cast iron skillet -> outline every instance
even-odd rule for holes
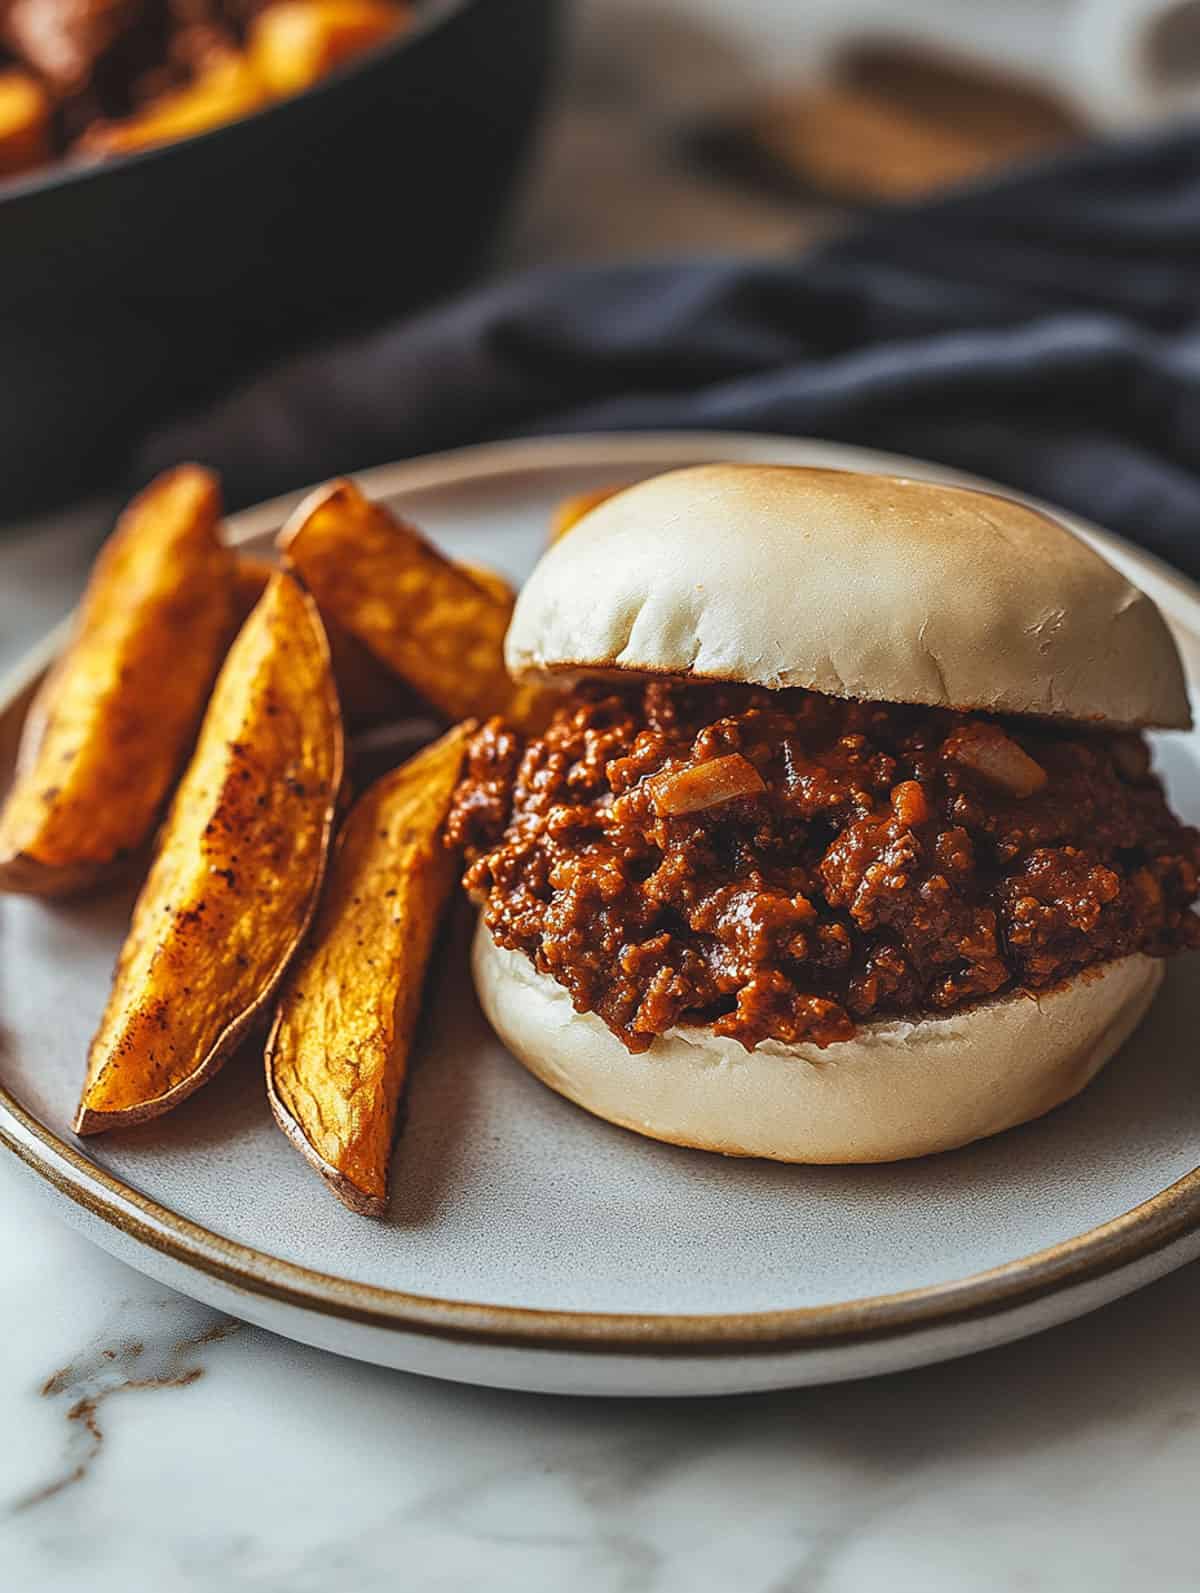
[[[543,97],[562,0],[424,0],[412,30],[299,95],[190,140],[89,166],[61,164],[0,186],[0,518],[65,498],[113,475],[129,442],[148,426],[248,373],[272,355],[448,289],[475,264],[498,222]]]

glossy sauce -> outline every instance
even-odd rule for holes
[[[1040,989],[1137,950],[1160,956],[1200,944],[1196,901],[1200,836],[1170,814],[1142,737],[893,705],[846,702],[806,692],[654,682],[625,689],[589,687],[566,699],[542,737],[526,740],[495,719],[476,733],[452,810],[449,837],[468,851],[467,882],[497,943],[525,954],[568,989],[578,1010],[596,1012],[633,1052],[675,1025],[706,1024],[750,1047],[766,1038],[824,1046],[851,1037],[862,1021],[945,1012],[1015,988]]]

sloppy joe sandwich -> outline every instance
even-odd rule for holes
[[[592,510],[545,554],[519,599],[505,648],[515,678],[559,690],[559,707],[538,736],[493,719],[473,736],[450,817],[450,841],[467,849],[466,886],[481,906],[473,969],[484,1011],[511,1052],[549,1085],[601,1117],[656,1138],[723,1152],[801,1162],[873,1162],[942,1151],[1039,1116],[1079,1092],[1128,1037],[1156,994],[1166,956],[1200,945],[1197,901],[1200,836],[1170,812],[1142,732],[1190,725],[1181,661],[1153,602],[1053,518],[1000,496],[903,479],[812,469],[722,465],[672,472],[621,492]]]

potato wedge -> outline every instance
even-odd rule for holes
[[[409,24],[408,8],[382,0],[275,0],[258,13],[250,28],[248,47],[254,66],[273,94],[281,97],[303,91],[337,66],[397,33]]]
[[[217,682],[193,757],[174,798],[115,973],[110,1000],[90,1050],[86,1080],[75,1126],[82,1135],[131,1124],[166,1112],[209,1079],[272,995],[303,936],[320,889],[342,774],[342,731],[328,648],[316,606],[292,576],[276,575],[231,648]]]
[[[341,834],[312,933],[286,979],[266,1051],[267,1092],[278,1124],[348,1206],[364,1215],[381,1215],[386,1207],[390,1153],[426,965],[458,871],[457,859],[441,843],[442,828],[460,769],[468,727],[460,725],[369,788],[352,809]]]
[[[429,715],[428,705],[329,614],[323,614],[344,719],[348,728],[361,729]],[[239,626],[257,602],[277,566],[257,555],[238,555],[235,583],[235,612]],[[497,600],[511,606],[515,601],[515,591],[506,576],[484,565],[464,564],[459,566]]]
[[[564,499],[557,505],[551,524],[549,542],[554,543],[567,533],[591,510],[623,490],[625,484],[613,485],[574,495]]]
[[[440,553],[416,531],[364,497],[354,484],[342,479],[317,490],[299,506],[280,534],[279,544],[286,562],[297,570],[323,610],[366,645],[376,657],[410,685],[437,711],[452,720],[501,714],[523,725],[538,721],[542,695],[513,685],[504,669],[503,644],[512,606]]]
[[[326,619],[326,625],[339,695],[347,724],[356,730],[405,719],[428,717],[428,708],[406,684],[383,666],[363,644],[335,620]]]
[[[344,721],[348,729],[358,729],[428,714],[427,708],[400,680],[375,659],[368,649],[329,616],[322,615],[332,658],[335,679]],[[235,604],[239,621],[244,621],[259,599],[277,568],[269,560],[253,555],[240,555],[237,561]]]
[[[51,158],[51,104],[45,89],[32,74],[15,68],[0,69],[0,178],[15,175],[43,164]]]
[[[77,146],[82,152],[105,156],[132,152],[194,136],[242,117],[266,104],[273,97],[248,57],[231,50],[213,57],[186,86],[162,96],[134,115],[120,121],[94,124],[80,139]]]
[[[233,559],[219,541],[220,492],[215,476],[189,464],[162,475],[126,508],[95,566],[67,648],[42,685],[27,718],[16,781],[0,816],[0,890],[61,896],[97,885],[148,839],[167,794],[186,757],[227,642],[233,606]]]
[[[243,554],[237,557],[235,585],[235,606],[237,623],[239,627],[257,602],[278,566],[259,555]],[[472,563],[463,563],[458,566],[496,600],[512,606],[516,598],[515,589],[507,577],[489,566]],[[331,617],[322,615],[328,633],[331,629]],[[383,671],[394,683],[395,677],[388,671]],[[342,632],[349,642],[354,642],[353,638]],[[331,637],[331,647],[337,650]],[[375,665],[381,671],[383,666]]]

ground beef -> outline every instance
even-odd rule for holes
[[[1160,956],[1200,944],[1200,921],[1195,914],[1200,835],[1172,817],[1141,737],[891,705],[846,702],[807,692],[654,682],[626,689],[587,687],[565,701],[542,737],[526,740],[496,720],[475,735],[451,814],[449,840],[467,851],[466,883],[499,945],[521,952],[568,990],[578,1011],[595,1011],[633,1052],[676,1024],[705,1024],[749,1047],[766,1038],[824,1046],[850,1037],[864,1020],[945,1012],[1009,989],[1044,989],[1084,969],[1139,950]]]

